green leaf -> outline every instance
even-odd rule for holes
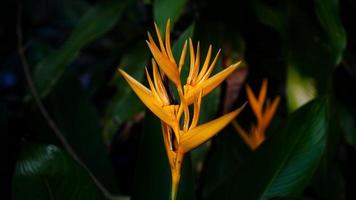
[[[83,199],[105,199],[101,193],[88,175],[86,171],[82,168],[63,151],[54,145],[33,145],[28,144],[23,147],[19,156],[16,167],[13,179],[13,199],[17,200],[34,199],[40,200],[55,199],[66,199],[70,200]]]
[[[160,122],[157,117],[147,110],[146,114],[140,146],[134,180],[133,189],[133,194],[132,199],[137,200],[164,200],[169,199],[171,190],[171,177],[169,163],[165,150]],[[185,200],[194,199],[194,189],[190,157],[189,152],[184,158],[181,176],[181,182],[179,187],[177,199]]]
[[[160,28],[162,32],[162,30],[164,30],[167,20],[170,19],[172,24],[173,24],[177,21],[181,14],[185,5],[187,0],[155,0],[153,6],[154,17],[155,21]]]
[[[59,128],[74,150],[93,173],[112,193],[117,192],[117,188],[115,183],[113,170],[109,159],[108,150],[103,141],[98,115],[93,104],[89,101],[88,94],[83,91],[79,84],[79,81],[74,78],[73,74],[69,72],[64,75],[48,98],[53,114],[53,116],[57,123]]]
[[[341,62],[343,53],[346,47],[346,33],[342,24],[338,9],[339,8],[338,4],[338,0],[315,0],[315,7],[316,13],[320,23],[324,29],[327,33],[330,47],[332,52],[335,57],[335,66]]]
[[[121,124],[127,120],[131,119],[134,115],[144,110],[143,104],[142,104],[133,91],[127,84],[125,80],[115,71],[116,75],[114,77],[113,83],[117,87],[117,91],[114,97],[110,101],[109,105],[106,109],[104,117],[104,123],[103,136],[107,142],[111,141],[113,134],[117,131]],[[141,83],[144,78],[144,68],[147,64],[149,55],[146,43],[140,42],[128,50],[122,58],[120,62],[119,67],[132,76]]]
[[[103,1],[103,2],[92,8],[86,12],[72,32],[67,40],[60,49],[52,53],[46,58],[36,65],[33,77],[34,77],[34,82],[40,96],[45,98],[59,79],[67,66],[71,64],[73,60],[77,57],[81,49],[91,42],[102,36],[111,29],[112,29],[120,17],[126,4],[126,1]]]
[[[326,98],[320,98],[307,104],[299,109],[286,119],[283,127],[269,138],[256,150],[249,160],[245,162],[245,165],[237,170],[233,176],[232,176],[217,189],[214,194],[210,196],[210,199],[250,199],[248,200],[267,199],[282,196],[295,196],[301,193],[310,179],[318,165],[326,145],[326,134],[328,125],[327,114],[327,102]]]

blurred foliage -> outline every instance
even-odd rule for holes
[[[203,56],[211,43],[215,54],[220,47],[222,51],[216,70],[220,70],[233,61],[243,60],[244,68],[231,75],[228,82],[203,99],[200,124],[210,120],[230,109],[236,108],[246,101],[244,84],[248,82],[256,92],[263,78],[269,79],[268,99],[281,95],[282,101],[267,133],[267,140],[255,151],[250,151],[233,128],[228,127],[213,139],[187,155],[183,165],[182,180],[178,193],[178,199],[355,199],[356,179],[356,99],[353,95],[356,91],[356,33],[354,26],[356,3],[352,0],[254,0],[250,1],[176,0],[59,0],[19,1],[3,0],[0,7],[0,156],[5,160],[1,167],[2,199],[107,199],[84,168],[76,161],[54,134],[49,119],[43,117],[29,89],[17,47],[17,26],[22,26],[23,46],[30,69],[32,80],[43,103],[51,118],[74,151],[91,172],[112,195],[112,199],[168,199],[170,190],[169,164],[164,150],[159,122],[142,104],[117,71],[118,66],[145,84],[144,67],[150,68],[151,55],[145,42],[148,31],[153,33],[155,21],[162,30],[168,18],[172,23],[172,40],[174,57],[179,57],[185,40],[190,37],[195,41],[200,41]],[[250,108],[246,107],[237,120],[247,130],[255,119]],[[183,74],[188,74],[188,65],[183,66]]]

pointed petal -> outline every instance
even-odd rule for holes
[[[164,143],[167,155],[170,165],[170,166],[174,166],[175,151],[174,153],[173,149],[173,144],[170,138],[170,134],[171,134],[169,130],[171,128],[168,125],[163,122],[161,122],[161,126],[162,130]]]
[[[267,94],[267,87],[268,83],[267,79],[263,79],[262,85],[260,91],[258,98],[258,101],[260,105],[263,105]]]
[[[156,64],[154,60],[155,59],[152,59],[153,77],[156,90],[160,98],[164,104],[165,105],[169,105],[169,98],[164,85],[161,79],[161,75],[160,75]]]
[[[191,84],[192,78],[193,73],[195,65],[195,57],[194,48],[191,38],[189,38],[190,55],[190,68],[187,80],[187,84]]]
[[[263,117],[263,127],[267,128],[267,127],[270,123],[278,107],[280,101],[280,97],[279,96],[275,98],[270,106],[267,107]]]
[[[181,53],[179,64],[179,71],[180,73],[183,65],[184,65],[186,54],[187,45],[187,41],[185,41],[182,52]]]
[[[192,122],[189,129],[195,128],[198,122],[200,113],[201,102],[202,96],[202,91],[200,91],[199,95],[194,103],[194,113],[193,117]]]
[[[189,127],[190,117],[188,103],[187,105],[185,101],[182,101],[181,104],[181,106],[183,106],[184,115],[183,130],[186,131],[187,131]]]
[[[255,142],[253,140],[247,132],[239,125],[237,121],[234,120],[233,119],[232,124],[236,131],[240,136],[243,140],[248,147],[249,145],[249,148],[253,150],[254,149],[256,148]]]
[[[174,124],[175,119],[171,116],[164,112],[163,108],[162,110],[162,105],[159,105],[159,102],[155,100],[155,99],[151,91],[147,89],[147,88],[137,81],[123,70],[119,69],[119,71],[121,74],[125,79],[136,94],[140,99],[156,116],[169,125],[173,126]]]
[[[194,100],[194,96],[199,95],[197,94],[201,91],[203,91],[202,97],[203,95],[203,97],[208,94],[214,89],[218,86],[219,86],[221,82],[225,80],[240,64],[242,62],[238,62],[228,67],[222,71],[216,74],[212,77],[204,81],[193,87],[193,89],[190,89],[185,95],[185,99],[188,105],[190,105]]]
[[[163,104],[163,102],[162,102],[160,97],[157,92],[150,76],[148,72],[147,68],[145,68],[146,74],[147,79],[150,87],[151,91],[156,99],[156,100],[160,102],[160,104]]]
[[[199,70],[200,62],[200,43],[198,40],[197,50],[195,58],[194,71],[193,69],[192,79],[192,83],[194,86],[197,82],[197,78]]]
[[[161,36],[160,31],[156,23],[154,23],[155,28],[158,40],[159,40],[159,43],[161,51],[164,55],[167,55],[163,42]]]
[[[183,134],[182,133],[181,139],[179,145],[183,148],[185,152],[188,152],[205,142],[209,139],[215,135],[228,124],[240,113],[244,106],[242,106],[242,107],[221,117],[204,124],[196,127]]]
[[[175,60],[171,49],[170,38],[170,19],[168,19],[166,26],[165,38],[165,42],[167,54],[171,62],[175,63]]]
[[[209,47],[207,55],[202,68],[199,73],[197,80],[199,82],[206,72],[208,68],[211,56],[212,50],[212,45],[209,45]]]
[[[208,70],[207,71],[200,80],[197,81],[200,82],[207,80],[205,79],[208,79],[214,68],[218,59],[219,55],[221,51],[220,48],[216,55]]]
[[[260,105],[257,99],[253,93],[251,88],[247,83],[246,88],[246,90],[248,101],[250,105],[251,109],[252,109],[259,123],[262,119],[262,105]]]
[[[175,83],[176,85],[180,85],[180,77],[178,69],[175,63],[172,63],[167,56],[163,55],[155,44],[151,42],[147,42],[148,45],[154,58],[158,64],[161,70],[167,75],[169,79]]]

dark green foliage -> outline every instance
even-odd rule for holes
[[[82,168],[64,152],[54,145],[47,145],[27,144],[24,145],[18,158],[15,172],[13,180],[13,197],[18,200],[31,199],[74,199],[86,199],[99,200],[104,198],[100,191],[96,187],[88,175],[86,171]]]
[[[256,150],[256,151],[249,159],[244,162],[243,166],[239,167],[233,175],[229,174],[227,176],[212,194],[207,197],[209,199],[215,199],[219,197],[225,199],[269,199],[273,197],[284,196],[295,196],[301,193],[312,176],[319,163],[326,144],[326,136],[328,124],[327,115],[327,103],[325,98],[321,98],[307,104],[287,118],[282,127],[272,137]]]

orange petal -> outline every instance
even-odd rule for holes
[[[165,106],[170,104],[170,101],[164,85],[161,79],[161,75],[160,75],[156,64],[153,58],[152,60],[153,76],[155,87],[157,91],[157,92],[161,99]]]
[[[266,128],[267,128],[267,127],[270,123],[276,111],[280,101],[280,97],[279,96],[275,98],[270,106],[267,107],[263,117],[263,127]]]
[[[161,122],[161,126],[163,135],[164,143],[167,155],[170,165],[170,166],[174,166],[175,154],[175,152],[173,150],[173,142],[171,140],[170,136],[171,132],[170,131],[170,127],[166,124],[163,122]]]
[[[197,48],[196,57],[195,55],[195,60],[194,69],[192,75],[192,83],[194,86],[197,81],[197,78],[199,70],[200,62],[200,43],[198,40]]]
[[[195,101],[194,104],[194,115],[192,121],[192,122],[189,129],[195,128],[198,122],[200,113],[201,102],[202,96],[202,90],[199,94],[199,96],[197,96]]]
[[[185,41],[182,52],[181,53],[179,64],[179,71],[180,73],[183,65],[184,65],[186,54],[187,45],[187,41]]]
[[[239,66],[241,62],[238,62],[226,68],[222,71],[216,74],[212,77],[206,80],[201,82],[195,86],[190,89],[189,90],[185,95],[185,99],[188,105],[192,104],[194,100],[194,98],[201,90],[202,92],[202,96],[204,96],[208,94],[219,85],[223,81]]]
[[[253,93],[251,88],[247,83],[246,88],[246,90],[248,101],[256,117],[259,122],[262,120],[262,109],[263,103],[261,106],[259,103],[257,99]]]
[[[155,87],[149,74],[147,68],[145,68],[146,74],[147,79],[150,87],[151,91],[156,99],[161,103],[159,104],[163,104],[163,103],[155,88]]]
[[[179,145],[179,146],[183,148],[184,152],[188,152],[205,142],[209,139],[215,135],[228,124],[240,113],[244,106],[243,106],[234,111],[222,116],[222,117],[216,119],[209,122],[188,130],[186,133],[182,133],[181,135],[181,139]]]
[[[233,120],[232,123],[233,126],[237,132],[241,137],[247,146],[249,146],[249,148],[253,150],[253,149],[257,148],[256,147],[254,140],[251,137],[237,122],[238,121]]]
[[[263,79],[262,85],[260,89],[259,98],[258,96],[258,101],[260,105],[263,105],[267,94],[267,87],[268,83],[267,79]]]
[[[195,57],[194,48],[191,38],[189,38],[190,55],[190,68],[187,80],[187,84],[191,84],[193,72],[195,67]]]
[[[156,23],[154,23],[155,28],[157,36],[157,37],[159,41],[160,48],[162,53],[167,56],[167,54],[161,37],[160,31]]]
[[[120,68],[119,71],[140,99],[155,115],[167,124],[171,126],[174,126],[176,121],[174,117],[165,112],[162,108],[163,105],[159,103],[160,102],[156,100],[151,91],[147,89],[147,88],[137,81],[132,77],[122,70]]]
[[[158,64],[161,70],[167,75],[169,79],[175,83],[177,85],[181,85],[180,81],[180,77],[178,69],[175,63],[171,62],[167,56],[163,55],[155,44],[150,42],[147,42],[148,45],[154,58]]]
[[[209,45],[209,47],[207,55],[202,68],[199,73],[197,80],[198,81],[200,81],[202,77],[203,77],[206,72],[208,68],[211,56],[212,50],[212,45]]]
[[[199,82],[206,81],[204,80],[208,79],[214,68],[218,59],[219,55],[221,51],[220,48],[216,55],[214,59],[206,73],[204,74],[202,78],[197,80]]]
[[[167,54],[171,62],[175,63],[175,60],[171,49],[170,38],[170,20],[169,18],[166,25],[166,29],[165,36],[166,34],[165,41],[165,42]]]

